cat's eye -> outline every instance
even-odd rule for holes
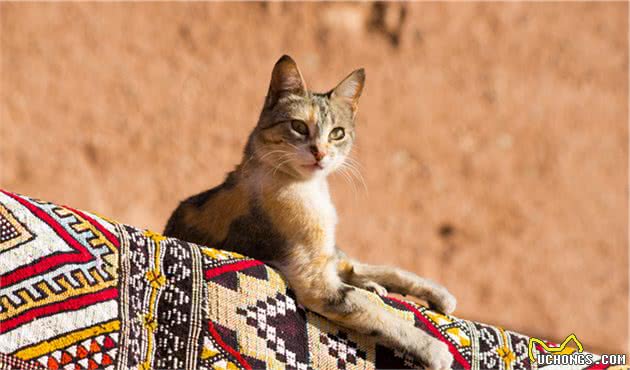
[[[339,127],[337,127],[330,132],[329,137],[330,139],[335,140],[340,140],[345,137],[345,132],[343,128]]]
[[[307,136],[309,132],[308,127],[305,123],[305,122],[298,120],[292,120],[291,122],[291,126],[294,131],[301,135]]]

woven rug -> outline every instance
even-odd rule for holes
[[[0,367],[20,369],[47,368],[52,369],[332,369],[417,368],[421,365],[404,353],[386,348],[373,340],[344,329],[301,307],[283,279],[276,271],[260,262],[234,253],[196,245],[117,223],[89,213],[6,192],[0,192]],[[447,343],[454,357],[454,367],[468,369],[521,369],[538,368],[528,357],[528,337],[503,329],[440,314],[410,302],[371,295],[374,303],[414,323],[416,327]]]

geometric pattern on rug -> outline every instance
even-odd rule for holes
[[[198,246],[167,238],[149,231],[142,231],[128,226],[120,227],[122,238],[121,248],[123,255],[128,255],[129,259],[123,259],[121,265],[121,317],[122,321],[119,360],[121,366],[144,369],[159,368],[190,368],[196,366],[199,348],[199,341],[202,322],[201,314],[203,287],[202,280],[201,253]]]
[[[86,340],[96,332],[101,334],[118,330],[118,288],[118,250],[119,240],[113,225],[94,215],[49,203],[5,192],[0,192],[0,223],[3,233],[0,242],[0,352],[10,353],[23,360],[37,359],[82,340]],[[89,329],[102,324],[97,330]],[[36,329],[43,327],[47,330]]]
[[[8,208],[0,204],[0,252],[5,251],[20,246],[20,245],[32,240],[34,236],[23,223],[18,220],[11,212]]]
[[[361,359],[365,360],[367,359],[366,354],[363,350],[359,349],[356,343],[348,339],[348,335],[345,331],[340,331],[336,334],[324,333],[320,334],[320,343],[321,343],[327,346],[329,355],[337,359],[337,369],[347,369],[348,365],[357,365],[357,360]]]
[[[40,357],[38,361],[48,369],[55,370],[63,368],[82,369],[113,369],[117,352],[118,332],[105,333],[107,334],[98,335],[45,355]]]
[[[276,296],[268,296],[264,299],[258,299],[253,305],[249,305],[242,307],[237,307],[236,313],[245,320],[246,325],[255,330],[258,338],[263,340],[268,350],[270,350],[277,361],[286,364],[287,367],[302,370],[310,369],[307,353],[301,350],[302,344],[307,338],[299,336],[304,332],[290,330],[292,326],[291,316],[298,314],[305,317],[305,311],[301,308],[299,314],[297,304],[294,298],[276,291]]]
[[[347,370],[392,368],[399,369],[419,368],[421,364],[407,353],[382,346],[372,338],[346,329],[301,306],[281,275],[261,262],[235,253],[189,243],[107,220],[89,213],[26,197],[0,191],[0,368],[32,369],[40,367],[54,369],[155,369],[340,369]],[[506,330],[437,313],[417,304],[392,297],[381,297],[366,291],[366,296],[373,302],[447,344],[454,357],[454,368],[473,369],[529,369],[538,367],[528,361],[528,337]]]

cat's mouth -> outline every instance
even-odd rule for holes
[[[321,163],[317,162],[309,164],[306,165],[302,165],[302,167],[307,169],[311,171],[316,171],[325,169],[324,168],[324,167]]]

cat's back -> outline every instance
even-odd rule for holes
[[[220,249],[234,251],[247,256],[268,262],[279,261],[283,260],[286,255],[287,240],[278,230],[277,226],[271,220],[261,201],[257,192],[258,186],[253,186],[251,181],[243,180],[238,172],[232,172],[223,184],[182,201],[172,214],[164,231],[164,235],[194,243]]]
[[[190,197],[181,202],[171,215],[164,230],[164,235],[177,238],[198,244],[215,246],[227,238],[231,224],[236,219],[249,213],[249,195],[238,182],[234,173],[230,173],[224,182],[218,186]]]

